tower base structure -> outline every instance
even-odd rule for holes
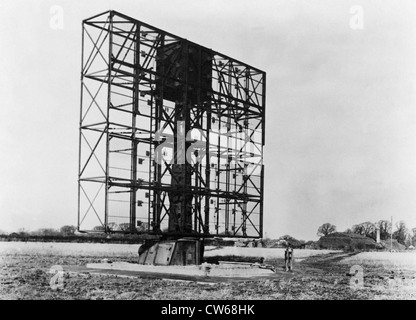
[[[183,266],[188,265],[198,265],[202,263],[204,245],[202,240],[198,238],[180,238],[182,239],[172,240],[152,241],[144,243],[139,249],[139,258],[138,263],[144,265],[162,265],[160,266],[179,265]]]

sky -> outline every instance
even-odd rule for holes
[[[0,5],[0,214],[0,230],[11,232],[23,228],[30,230],[46,227],[58,228],[67,224],[76,225],[77,207],[78,135],[81,56],[81,20],[111,9],[116,10],[142,21],[230,56],[267,72],[264,221],[266,236],[277,237],[288,234],[300,239],[315,240],[318,227],[327,222],[334,224],[340,232],[360,222],[385,219],[404,220],[410,228],[416,227],[416,22],[416,2],[387,0],[309,0],[267,0],[253,1],[241,0],[97,1],[1,0]],[[62,25],[56,24],[56,8],[62,9]]]

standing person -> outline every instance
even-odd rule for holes
[[[288,271],[292,271],[293,269],[293,249],[290,244],[286,247],[285,254],[285,270]]]

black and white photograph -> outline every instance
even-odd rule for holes
[[[1,0],[0,11],[0,300],[127,300],[159,302],[148,310],[152,318],[211,318],[222,316],[265,319],[265,309],[255,303],[278,300],[416,300],[416,2],[411,0],[168,0]]]

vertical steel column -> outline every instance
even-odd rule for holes
[[[136,128],[136,115],[138,114],[139,106],[139,94],[140,72],[138,68],[140,64],[140,38],[139,29],[140,28],[136,27],[135,39],[134,60],[134,73],[132,113],[132,120],[131,127],[132,125],[131,146],[131,178],[130,203],[130,232],[135,234],[136,230],[136,206],[137,178],[137,153]]]
[[[154,221],[154,229],[157,233],[160,231],[161,215],[162,210],[161,199],[161,192],[162,192],[160,188],[162,184],[162,168],[161,164],[156,162],[153,164],[155,168],[154,176],[155,186],[153,203],[154,207],[153,209]],[[155,123],[155,133],[161,129],[161,122],[163,118],[164,89],[165,83],[165,79],[164,77],[166,69],[166,61],[164,60],[165,54],[165,35],[161,35],[161,48],[163,60],[162,61],[162,71],[161,69],[162,79],[161,84],[159,87],[158,98],[155,102],[155,119],[151,118]],[[155,145],[152,138],[151,148],[155,149],[160,142]]]
[[[84,58],[85,26],[82,22],[82,37],[81,60],[81,81],[80,104],[80,109],[79,132],[79,139],[78,162],[78,205],[77,230],[80,231],[80,227],[81,205],[81,162],[82,156],[81,154],[82,150],[81,146],[82,142],[82,130],[83,120],[82,122],[83,114],[83,96],[84,88],[83,90],[84,82],[83,84],[84,78]]]
[[[220,161],[221,157],[220,158],[221,150],[221,136],[220,132],[221,128],[221,116],[219,113],[218,118],[218,133],[217,154],[217,166],[216,175],[217,179],[216,200],[216,211],[215,209],[216,215],[216,233],[218,236],[219,232],[219,225],[220,205],[220,199],[219,195],[220,191],[220,179],[221,175],[220,166],[221,165]],[[222,85],[220,85],[220,90],[222,89]]]
[[[194,102],[190,93],[190,85],[189,80],[190,74],[190,46],[188,41],[184,41],[185,55],[185,61],[184,65],[185,71],[185,83],[184,88],[183,109],[182,114],[184,118],[185,128],[185,150],[182,150],[184,153],[185,162],[182,170],[184,177],[181,188],[182,188],[182,208],[181,217],[182,227],[180,228],[181,232],[190,233],[192,232],[192,204],[194,196],[191,193],[192,186],[192,182],[191,178],[192,172],[191,164],[187,162],[186,155],[186,149],[187,151],[191,143],[186,141],[186,134],[190,131],[191,127],[191,118],[190,114],[191,110],[191,106]]]
[[[263,73],[262,82],[262,108],[261,113],[262,111],[262,136],[261,157],[261,161],[262,165],[261,170],[261,181],[260,208],[260,219],[259,223],[260,223],[259,230],[260,235],[259,235],[262,239],[263,235],[263,229],[264,197],[264,174],[263,153],[263,148],[265,144],[265,123],[266,101],[266,73]]]
[[[237,122],[235,126],[236,134],[234,148],[235,159],[233,171],[234,186],[233,187],[233,195],[236,195],[237,191],[237,175],[239,164],[238,164],[240,153],[241,152],[238,148],[238,142],[241,137],[238,137],[237,131],[238,129],[238,133],[240,133],[239,126]],[[233,235],[235,235],[236,227],[236,219],[237,203],[237,199],[233,198],[234,203],[233,204],[232,214],[233,216],[233,223],[232,227]],[[236,151],[239,150],[238,152]]]
[[[111,104],[111,100],[112,68],[112,46],[113,24],[113,20],[114,12],[110,10],[109,17],[109,25],[108,29],[109,35],[109,41],[108,64],[108,82],[107,86],[108,90],[107,95],[107,103],[106,126],[105,130],[106,132],[106,162],[105,167],[106,165],[105,180],[105,222],[104,224],[105,232],[108,232],[108,215],[109,207],[108,209],[109,197],[109,190],[110,186],[109,175],[109,165],[110,143],[111,136],[109,130],[110,123],[109,121]]]
[[[248,168],[247,162],[244,162],[243,181],[243,194],[242,219],[243,219],[242,223],[242,227],[243,235],[245,236],[247,235],[246,231],[247,227],[247,194],[248,190],[247,186],[248,182],[247,178],[248,178],[247,168]],[[245,135],[248,135],[249,122],[248,117],[250,99],[249,88],[249,83],[250,79],[249,76],[249,72],[246,72],[246,78],[245,85],[246,83],[245,92],[246,93],[245,100],[246,98],[245,105],[245,114],[244,125]],[[245,156],[246,154],[246,150],[244,150]],[[246,144],[245,147],[246,149]]]
[[[209,223],[210,207],[209,203],[211,198],[209,193],[210,189],[211,170],[210,165],[211,165],[210,158],[210,135],[212,116],[211,103],[211,99],[207,104],[207,108],[206,129],[207,130],[206,137],[206,150],[205,154],[206,158],[205,165],[206,163],[205,173],[206,171],[205,190],[205,205],[204,210],[205,214],[204,221],[204,234],[209,234]]]
[[[203,116],[204,112],[203,107],[201,103],[201,75],[202,77],[201,67],[203,62],[202,59],[201,47],[198,47],[198,53],[196,59],[194,58],[197,62],[198,69],[197,76],[196,101],[196,106],[195,103],[192,107],[197,109],[197,119],[194,120],[194,127],[196,124],[198,129],[203,129]],[[201,220],[199,224],[198,222],[201,216],[201,208],[202,198],[199,193],[195,196],[194,217],[194,231],[201,233]],[[201,179],[200,175],[202,170],[202,161],[199,161],[199,155],[200,157],[199,150],[196,158],[195,169],[196,167],[195,178],[195,191],[200,192],[201,183]]]
[[[227,236],[229,232],[230,214],[229,206],[230,198],[228,197],[230,190],[230,168],[231,170],[230,162],[231,164],[230,157],[230,152],[229,154],[230,148],[231,120],[231,109],[232,101],[229,96],[227,99],[227,107],[226,105],[227,113],[227,119],[226,128],[227,132],[226,145],[227,150],[226,153],[227,158],[226,159],[225,169],[226,181],[226,192],[227,196],[225,199],[225,233]],[[232,94],[232,81],[233,65],[230,60],[228,68],[228,95]]]

